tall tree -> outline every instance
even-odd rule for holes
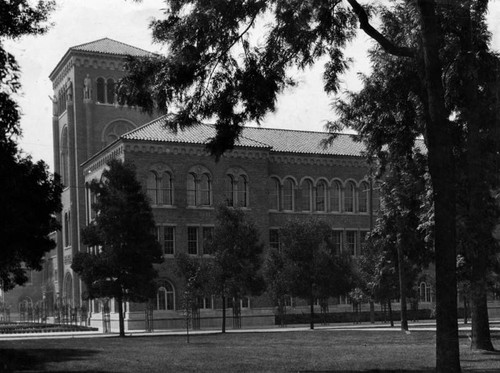
[[[310,328],[314,330],[314,301],[347,294],[352,287],[352,273],[350,263],[345,256],[335,252],[335,246],[333,245],[331,228],[326,222],[314,219],[288,221],[280,230],[280,241],[284,264],[284,274],[288,284],[290,295],[305,299],[310,305]]]
[[[339,86],[339,76],[347,66],[342,50],[355,33],[357,20],[362,31],[378,43],[382,52],[413,64],[422,83],[422,122],[427,148],[434,202],[437,315],[436,365],[438,372],[460,372],[457,323],[456,276],[456,149],[455,123],[449,120],[451,112],[446,105],[447,89],[444,85],[448,67],[443,59],[443,51],[450,41],[463,36],[466,30],[452,27],[481,17],[471,17],[459,22],[463,14],[454,10],[473,6],[475,15],[484,14],[488,0],[459,0],[453,1],[417,0],[391,1],[378,30],[371,24],[369,15],[373,7],[360,4],[357,0],[337,1],[309,0],[305,1],[225,0],[213,2],[198,0],[166,0],[165,19],[153,21],[152,25],[154,41],[168,44],[168,57],[155,56],[143,61],[130,61],[131,74],[120,85],[120,95],[122,99],[150,110],[156,107],[167,114],[168,123],[173,127],[193,125],[205,119],[216,120],[217,134],[208,146],[216,156],[233,147],[244,123],[251,120],[260,121],[267,112],[274,110],[277,95],[294,82],[288,73],[288,67],[307,67],[324,56],[329,59],[325,66],[325,91],[336,92]],[[255,25],[266,22],[267,32],[263,38],[249,36]],[[387,20],[398,23],[404,33],[394,34],[384,25]],[[486,41],[483,33],[478,35],[478,41]]]
[[[13,40],[25,35],[36,35],[44,33],[47,28],[47,19],[54,6],[54,2],[40,2],[35,5],[27,1],[0,1],[0,173],[2,177],[0,184],[0,232],[3,241],[0,253],[0,277],[4,292],[27,281],[26,270],[40,270],[44,254],[55,247],[55,242],[48,238],[49,234],[60,227],[54,215],[61,210],[60,196],[62,189],[58,177],[50,174],[47,166],[43,161],[33,162],[32,158],[22,154],[17,145],[17,140],[21,134],[19,109],[14,98],[21,88],[19,67],[14,56],[4,48],[5,40]]]
[[[133,165],[116,160],[111,160],[99,181],[94,180],[89,187],[96,196],[96,202],[93,207],[97,213],[94,221],[82,230],[82,242],[89,247],[88,252],[77,253],[73,259],[72,268],[83,280],[87,288],[87,295],[89,299],[104,297],[117,299],[118,307],[120,336],[124,336],[124,319],[123,302],[128,301],[144,301],[151,297],[155,290],[154,279],[158,276],[153,264],[162,262],[163,258],[160,246],[154,233],[155,223],[148,199],[136,177]]]
[[[213,255],[210,271],[214,293],[221,297],[223,314],[222,319],[222,333],[226,332],[226,302],[228,297],[234,300],[233,307],[239,308],[239,302],[243,297],[260,294],[265,289],[261,271],[263,246],[260,241],[260,234],[255,224],[242,210],[229,208],[221,205],[217,207],[215,228],[213,236],[207,241],[207,246]]]

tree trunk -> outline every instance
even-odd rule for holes
[[[464,324],[467,324],[468,322],[468,306],[467,297],[465,296],[463,297],[464,309]]]
[[[374,301],[370,299],[369,303],[370,311],[370,323],[374,324],[375,322],[375,308]]]
[[[472,339],[471,344],[471,348],[476,349],[492,351],[494,350],[491,340],[489,325],[487,302],[487,294],[485,281],[484,283],[478,282],[471,284],[471,292],[472,296],[471,305]]]
[[[404,263],[402,249],[402,240],[401,235],[399,232],[397,235],[397,240],[396,247],[397,245],[398,268],[399,279],[400,297],[400,309],[401,331],[408,331],[407,307],[406,296],[406,285],[405,276]]]
[[[392,309],[391,299],[388,299],[388,309],[390,322],[390,326],[393,327],[394,327],[394,323]]]
[[[123,300],[120,296],[117,300],[118,305],[119,321],[119,336],[121,337],[125,337],[124,328],[124,315],[123,304]]]
[[[429,0],[417,0],[420,15],[423,55],[424,80],[426,87],[426,140],[428,151],[429,170],[432,182],[435,214],[435,256],[436,292],[436,372],[461,372],[460,366],[457,313],[456,247],[456,187],[455,164],[453,150],[453,139],[444,102],[444,92],[442,84],[442,69],[439,57],[439,51],[442,34],[438,24],[435,8],[435,1]]]
[[[487,287],[485,279],[488,269],[488,257],[489,251],[487,247],[491,234],[491,228],[487,224],[481,223],[484,218],[484,212],[488,210],[488,198],[489,190],[483,190],[486,188],[483,161],[484,155],[482,151],[481,130],[481,117],[477,110],[478,102],[477,92],[478,74],[473,58],[474,52],[472,42],[473,34],[470,7],[465,7],[462,28],[464,36],[461,40],[462,47],[466,63],[463,74],[464,90],[467,106],[464,114],[467,119],[467,146],[466,150],[467,170],[466,180],[469,193],[468,204],[467,228],[472,236],[472,240],[467,246],[465,255],[472,267],[470,300],[471,304],[472,340],[471,347],[475,349],[493,350],[489,326],[487,303]]]
[[[222,296],[222,333],[225,333],[226,331],[226,297],[224,296]]]
[[[310,329],[313,330],[314,328],[314,298],[315,297],[311,296],[310,301]]]

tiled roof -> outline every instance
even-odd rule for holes
[[[70,50],[84,51],[98,53],[120,55],[143,56],[149,55],[152,53],[145,50],[108,38],[105,38],[75,46],[70,48]]]
[[[258,127],[245,127],[236,145],[261,148],[270,148],[270,151],[292,153],[328,155],[360,156],[365,149],[363,143],[354,141],[352,135],[344,134],[339,134],[330,146],[324,147],[321,141],[328,137],[328,133],[320,132],[274,129]],[[130,140],[200,144],[206,144],[210,138],[215,137],[215,128],[209,124],[202,124],[175,132],[164,126],[164,121],[161,117],[157,119],[123,135],[122,138]]]

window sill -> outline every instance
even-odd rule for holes
[[[156,204],[151,204],[152,209],[153,208],[170,209],[177,209],[177,207],[176,205],[172,205]]]

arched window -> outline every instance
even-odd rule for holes
[[[231,175],[226,175],[225,180],[225,197],[226,205],[229,206],[234,206],[234,197],[235,189],[236,189],[234,177]]]
[[[188,206],[196,206],[197,204],[197,187],[196,178],[195,174],[190,173],[187,177],[187,202]]]
[[[159,203],[165,205],[172,205],[173,203],[173,190],[172,175],[168,172],[163,172],[159,187],[160,190]]]
[[[327,191],[327,186],[325,182],[323,181],[319,181],[316,187],[316,211],[322,212],[326,212]]]
[[[110,104],[114,104],[115,100],[115,84],[114,80],[110,78],[110,79],[107,80],[106,85],[106,102]]]
[[[288,178],[284,180],[283,189],[283,210],[289,211],[293,211],[294,209],[294,193],[295,185],[292,179]]]
[[[157,295],[157,310],[175,310],[174,298],[175,299],[174,295],[175,295],[173,287],[169,282],[165,282],[162,286],[158,288]]]
[[[311,181],[306,179],[302,182],[301,189],[302,210],[305,211],[311,211],[312,207],[312,198],[313,190],[312,183]]]
[[[105,103],[105,82],[103,78],[97,78],[97,85],[96,83],[97,89],[97,102],[100,103]]]
[[[421,282],[419,288],[419,297],[420,302],[431,302],[432,300],[432,293],[431,286],[425,282]]]
[[[148,174],[147,183],[147,194],[150,199],[152,204],[154,205],[158,204],[158,188],[157,190],[158,182],[158,177],[156,173],[152,171],[151,170]]]
[[[72,242],[71,237],[71,219],[70,212],[66,212],[64,215],[64,233],[63,231],[64,239],[64,247],[68,247],[71,246]]]
[[[102,138],[104,146],[108,145],[115,141],[121,136],[134,128],[134,125],[126,121],[121,120],[117,120],[107,125],[103,133]]]
[[[67,272],[64,278],[63,293],[63,300],[64,300],[66,304],[71,305],[73,304],[73,281],[71,273]]]
[[[63,129],[61,139],[61,157],[60,162],[62,182],[64,186],[69,186],[70,181],[69,180],[70,171],[69,170],[70,165],[69,158],[69,139],[68,128],[66,125]]]
[[[336,212],[340,212],[341,200],[341,187],[339,182],[335,180],[332,184],[331,193],[330,203],[330,207],[331,211]]]
[[[279,210],[280,202],[280,181],[274,178],[271,178],[269,186],[269,208],[272,210]]]
[[[246,176],[242,175],[238,176],[237,193],[238,206],[243,207],[247,207],[248,205],[248,182]]]
[[[355,186],[353,182],[347,182],[345,189],[344,200],[344,208],[346,212],[354,212],[355,190]]]
[[[209,175],[205,173],[201,175],[200,180],[200,204],[203,206],[210,206],[211,204],[211,182],[210,175]]]
[[[359,192],[358,195],[358,208],[359,212],[364,213],[368,212],[368,205],[370,190],[369,184],[366,182],[362,182],[360,186]]]

